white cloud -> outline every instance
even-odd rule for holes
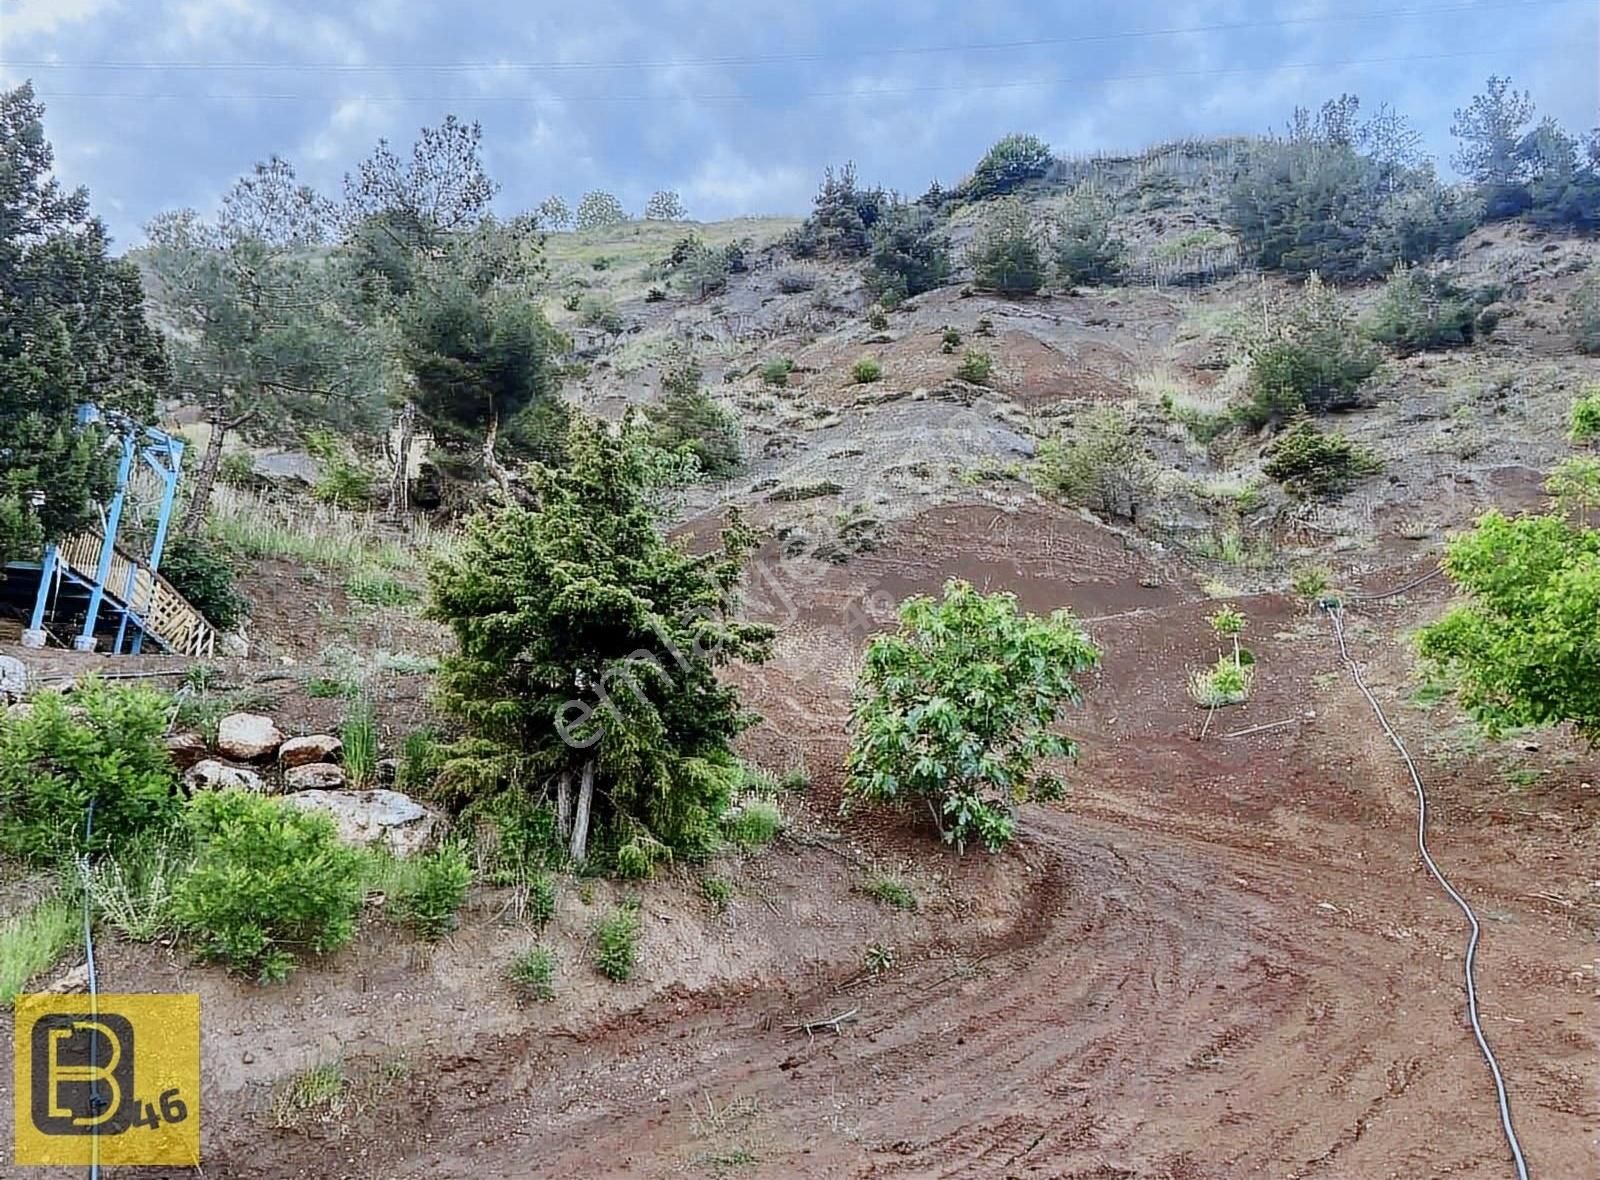
[[[694,216],[701,219],[747,213],[775,212],[803,207],[812,186],[812,177],[796,166],[763,166],[754,164],[720,142],[703,161],[690,179],[678,187]]]
[[[119,0],[6,0],[4,15],[0,22],[0,49],[13,52],[17,44],[38,36],[51,34],[63,26],[76,24],[107,13],[119,6]]]

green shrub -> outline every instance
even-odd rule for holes
[[[853,382],[857,384],[868,384],[878,382],[883,376],[882,367],[876,359],[869,357],[862,357],[857,360],[852,367],[851,373]]]
[[[962,342],[962,335],[957,329],[947,327],[943,330],[941,338],[941,352],[952,355]]]
[[[1375,372],[1381,360],[1375,350],[1359,338],[1354,325],[1334,293],[1314,274],[1307,279],[1298,297],[1269,333],[1252,348],[1251,399],[1240,415],[1251,426],[1275,425],[1305,410],[1316,414],[1356,406],[1359,387]]]
[[[1155,489],[1157,470],[1154,462],[1146,453],[1127,414],[1117,407],[1103,407],[1086,413],[1075,430],[1044,441],[1033,465],[1033,477],[1040,488],[1060,496],[1069,502],[1096,509],[1109,516],[1136,521],[1142,508]]]
[[[533,880],[546,869],[562,861],[564,850],[553,809],[525,791],[501,791],[468,807],[462,814],[463,823],[479,824],[488,837],[485,873],[489,883],[501,886],[516,885]],[[478,792],[466,791],[467,797]]]
[[[795,294],[812,291],[817,285],[818,279],[816,271],[805,267],[790,267],[778,273],[776,284],[779,291],[784,294]]]
[[[1573,293],[1569,299],[1565,320],[1566,325],[1577,351],[1587,355],[1600,355],[1600,276],[1591,275]]]
[[[348,707],[338,735],[342,743],[341,759],[349,786],[353,789],[366,789],[375,781],[379,753],[377,721],[371,701],[364,696],[357,696]]]
[[[981,226],[968,252],[968,258],[974,273],[974,287],[1008,296],[1036,294],[1045,283],[1045,267],[1040,246],[1038,227],[1030,210],[1015,199],[1006,199],[996,203]]]
[[[1303,564],[1291,568],[1291,585],[1294,592],[1298,597],[1314,602],[1321,598],[1329,585],[1331,575],[1327,568],[1319,565]]]
[[[421,596],[418,591],[407,585],[390,572],[377,569],[360,569],[350,575],[345,584],[346,595],[353,601],[371,607],[403,607],[416,603]]]
[[[764,800],[754,799],[747,801],[729,816],[724,818],[724,829],[728,839],[739,847],[747,850],[762,847],[772,842],[784,826],[782,812],[773,804]]]
[[[34,977],[49,969],[71,948],[83,938],[82,911],[67,898],[55,895],[43,899],[25,911],[0,921],[0,1008],[8,1008]]]
[[[235,451],[224,454],[219,464],[217,478],[220,483],[233,487],[251,487],[255,482],[255,460],[249,452]]]
[[[1112,236],[1109,226],[1112,212],[1108,203],[1085,190],[1074,194],[1066,209],[1055,220],[1052,234],[1057,284],[1064,288],[1099,285],[1114,281],[1124,268],[1127,252],[1125,242]]]
[[[807,258],[819,256],[846,259],[862,258],[870,249],[872,228],[890,205],[890,198],[881,187],[859,187],[854,163],[848,163],[838,170],[828,166],[814,201],[813,211],[804,224],[788,238],[788,244],[796,257]]]
[[[788,358],[775,358],[762,365],[760,372],[761,380],[767,385],[777,387],[783,387],[787,386],[790,374],[794,367],[794,362]]]
[[[744,463],[738,421],[702,389],[702,369],[689,353],[675,348],[663,361],[661,379],[662,401],[645,409],[653,444],[665,452],[691,451],[706,478],[724,479],[738,473]]]
[[[995,143],[978,163],[965,186],[966,195],[976,200],[1010,193],[1028,181],[1045,178],[1055,162],[1047,144],[1035,135],[1014,133],[1006,136]]]
[[[621,314],[613,299],[602,294],[593,293],[582,296],[576,309],[580,323],[603,333],[608,336],[617,336],[621,334],[625,325]]]
[[[313,488],[313,496],[320,501],[349,509],[367,507],[373,499],[376,473],[357,459],[348,443],[330,430],[311,431],[305,441],[306,452],[319,462],[320,474]]]
[[[982,337],[990,337],[994,336],[994,327],[992,318],[985,316],[977,318],[975,329],[975,335]]]
[[[557,902],[557,891],[554,877],[548,872],[541,871],[533,874],[526,884],[527,896],[525,907],[525,914],[530,921],[541,927],[548,924],[555,914]]]
[[[1569,419],[1569,440],[1575,445],[1591,444],[1600,439],[1600,385],[1586,386],[1572,404]]]
[[[615,857],[616,874],[621,878],[640,880],[647,879],[652,875],[660,846],[650,841],[636,837],[621,844],[617,849]]]
[[[251,603],[237,588],[237,570],[234,560],[224,545],[203,534],[185,535],[180,533],[168,537],[158,572],[196,609],[214,626],[223,631],[234,631],[249,614]]]
[[[82,852],[99,852],[145,830],[167,828],[177,821],[183,804],[165,742],[167,699],[148,688],[113,686],[92,678],[80,682],[70,698],[55,692],[38,693],[27,712],[0,714],[0,852],[38,863],[55,863]],[[85,838],[85,815],[91,798],[95,805],[92,837]]]
[[[872,874],[863,882],[862,889],[867,895],[884,904],[907,911],[914,911],[918,909],[918,902],[914,893],[900,878],[883,874]]]
[[[1232,657],[1222,657],[1213,667],[1190,673],[1189,691],[1193,700],[1202,707],[1215,708],[1243,702],[1248,699],[1253,675],[1253,665],[1237,663]]]
[[[1315,498],[1335,495],[1347,490],[1362,478],[1382,471],[1382,463],[1371,451],[1340,435],[1324,433],[1308,420],[1301,419],[1274,440],[1268,449],[1263,471],[1297,498]]]
[[[1591,516],[1600,506],[1600,457],[1582,455],[1568,457],[1553,469],[1545,484],[1545,488],[1557,510],[1565,515],[1577,517],[1583,526],[1588,527]]]
[[[636,966],[638,942],[641,934],[641,925],[637,903],[624,903],[595,925],[593,935],[592,960],[597,970],[608,979],[623,983],[631,978]]]
[[[938,220],[928,209],[916,205],[893,205],[878,221],[871,233],[871,260],[868,283],[888,305],[939,287],[948,282],[951,269],[949,238],[938,228]]]
[[[852,744],[847,757],[847,798],[931,811],[944,840],[962,849],[973,839],[996,851],[1015,836],[1018,803],[1060,798],[1065,786],[1054,773],[1038,769],[1043,760],[1072,757],[1076,746],[1053,730],[1062,705],[1082,699],[1073,678],[1095,666],[1099,653],[1069,613],[1061,609],[1045,619],[1020,613],[1014,594],[983,595],[967,583],[951,579],[941,600],[919,595],[901,604],[899,630],[874,637],[868,646],[850,721]]]
[[[178,887],[173,905],[179,926],[192,939],[202,957],[223,962],[232,970],[251,973],[264,982],[285,978],[301,952],[324,953],[347,943],[354,936],[363,892],[363,857],[338,841],[332,819],[248,792],[225,790],[200,793],[189,804],[186,821],[195,849],[195,866]]]
[[[993,374],[994,360],[992,354],[982,350],[970,349],[965,354],[961,363],[956,370],[956,375],[959,379],[974,384],[983,385],[988,383]]]
[[[427,940],[437,940],[456,927],[458,910],[464,902],[471,884],[472,872],[465,849],[450,843],[431,852],[396,862],[397,871],[391,875],[391,886],[386,898],[386,908]]]
[[[1446,279],[1428,273],[1420,268],[1397,265],[1387,280],[1382,295],[1361,327],[1369,339],[1395,348],[1402,356],[1427,350],[1462,346],[1472,343],[1478,311],[1477,304]]]
[[[733,897],[733,885],[726,878],[709,875],[701,878],[700,887],[703,896],[714,912],[720,914],[726,911]]]
[[[554,950],[541,946],[534,946],[514,957],[507,969],[507,976],[512,983],[527,993],[532,999],[543,1002],[555,999],[554,982],[557,959]]]
[[[440,734],[432,728],[424,727],[407,734],[402,742],[396,774],[396,790],[412,795],[429,795],[445,758],[444,745]]]

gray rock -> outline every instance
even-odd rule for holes
[[[326,734],[319,734],[292,738],[282,744],[278,752],[279,763],[288,769],[313,763],[330,762],[337,758],[342,748],[342,742],[338,737]]]
[[[265,784],[260,775],[249,769],[230,766],[216,759],[206,759],[194,765],[184,774],[184,782],[190,791],[201,790],[238,789],[260,792],[264,790]]]
[[[218,727],[217,749],[223,756],[240,761],[256,761],[269,757],[278,750],[285,736],[269,716],[249,713],[237,713],[222,717]]]
[[[208,749],[203,737],[199,733],[189,732],[181,732],[166,736],[165,746],[175,765],[181,770],[188,770],[207,758]]]
[[[286,795],[283,801],[295,807],[328,815],[334,820],[341,841],[362,847],[383,846],[395,856],[405,858],[425,850],[443,834],[446,824],[443,815],[415,802],[404,794],[382,789],[361,791],[339,790],[308,790]]]
[[[285,786],[287,790],[294,792],[306,790],[337,790],[346,786],[346,777],[342,767],[321,761],[288,768],[285,775]]]
[[[18,700],[26,694],[28,683],[27,669],[21,660],[11,656],[0,655],[0,703],[12,700]]]

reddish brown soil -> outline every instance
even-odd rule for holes
[[[1410,781],[1337,661],[1328,622],[1281,596],[1242,600],[1259,673],[1252,702],[1205,719],[1185,696],[1185,670],[1216,658],[1202,603],[1118,539],[1064,515],[993,519],[990,508],[934,509],[898,527],[877,553],[754,600],[786,625],[777,662],[739,675],[768,721],[749,741],[774,763],[802,758],[813,774],[801,841],[731,866],[741,895],[727,919],[707,918],[688,881],[649,888],[643,981],[602,987],[579,962],[590,909],[567,897],[554,939],[568,968],[557,1005],[519,1009],[496,980],[502,963],[531,938],[481,912],[433,955],[378,927],[332,964],[311,966],[283,989],[251,990],[148,950],[113,949],[107,987],[201,989],[207,1013],[207,1177],[238,1178],[567,1176],[1042,1177],[1119,1180],[1497,1180],[1512,1174],[1486,1070],[1463,1019],[1462,918],[1418,867]],[[1433,852],[1485,921],[1479,975],[1485,1025],[1503,1064],[1533,1175],[1560,1179],[1595,1175],[1600,1047],[1600,884],[1593,840],[1600,814],[1595,757],[1544,734],[1536,786],[1511,788],[1488,755],[1450,746],[1453,717],[1404,703],[1415,682],[1400,635],[1442,603],[1440,584],[1349,616],[1351,645],[1423,768],[1434,797]],[[833,828],[852,658],[892,597],[937,587],[950,574],[1017,588],[1031,609],[1073,605],[1105,652],[1068,727],[1084,747],[1065,806],[1028,809],[1020,847],[998,858],[943,854],[913,822],[874,814],[844,842]],[[274,1082],[320,1058],[343,1057],[353,1077],[403,1053],[406,1076],[337,1112],[276,1129],[268,1112]],[[852,890],[867,856],[904,861],[925,905],[913,916],[882,909]],[[874,978],[861,968],[869,943],[895,949],[895,966]],[[849,1012],[838,1033],[785,1026]],[[861,628],[841,612],[865,603]]]

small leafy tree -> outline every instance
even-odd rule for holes
[[[979,162],[966,186],[967,194],[976,199],[1003,196],[1031,180],[1041,179],[1048,175],[1054,160],[1048,145],[1036,136],[1025,134],[1010,134],[995,143]]]
[[[1569,723],[1592,744],[1600,742],[1600,637],[1600,534],[1553,516],[1506,517],[1492,510],[1480,519],[1475,530],[1450,542],[1444,565],[1453,583],[1469,599],[1420,634],[1420,652],[1455,683],[1462,703],[1491,735],[1515,726]]]
[[[1075,678],[1096,666],[1099,652],[1068,611],[1060,610],[1045,618],[1022,614],[1013,594],[984,595],[962,580],[948,581],[941,600],[921,595],[901,603],[899,631],[875,637],[868,647],[852,713],[847,790],[849,799],[928,808],[945,842],[963,851],[968,841],[979,840],[995,852],[1016,835],[1016,806],[1032,799],[1060,799],[1065,788],[1057,775],[1039,769],[1043,760],[1075,756],[1075,743],[1051,731],[1063,706],[1082,700]]]
[[[173,904],[179,926],[193,939],[201,955],[267,982],[285,979],[301,952],[325,953],[349,942],[355,933],[363,892],[362,855],[339,842],[331,818],[243,790],[201,792],[190,802],[186,820],[197,853],[193,868],[178,888]]]
[[[558,195],[553,194],[544,199],[535,209],[535,217],[540,225],[562,230],[571,224],[573,217],[571,210],[564,199]]]
[[[1566,459],[1554,469],[1545,484],[1545,488],[1558,510],[1565,514],[1576,515],[1585,528],[1589,525],[1591,514],[1600,508],[1600,458],[1584,455]]]
[[[250,612],[251,602],[237,587],[238,574],[233,557],[222,545],[203,534],[191,537],[175,536],[169,541],[162,555],[160,574],[214,626],[224,631],[236,630]]]
[[[55,691],[37,694],[27,711],[0,715],[0,852],[38,863],[56,863],[79,852],[95,852],[144,830],[169,827],[181,813],[182,798],[177,789],[175,770],[162,738],[167,728],[167,699],[147,688],[115,686],[91,678],[79,684],[70,699]],[[85,818],[91,799],[95,805],[93,831],[86,841]]]
[[[1012,198],[995,203],[969,249],[969,260],[974,272],[974,286],[1010,296],[1036,294],[1045,283],[1045,266],[1041,251],[1039,228],[1032,214],[1024,204]]]
[[[671,190],[660,190],[652,193],[645,206],[643,215],[646,220],[659,221],[681,221],[687,217],[687,211],[679,194]]]
[[[619,199],[607,192],[597,190],[586,193],[579,202],[574,217],[574,227],[579,230],[599,229],[627,222],[627,215]]]
[[[431,615],[452,627],[459,648],[440,667],[440,703],[468,732],[438,776],[444,792],[487,798],[509,790],[554,803],[560,832],[574,861],[586,858],[591,823],[621,839],[643,834],[683,855],[705,854],[715,842],[717,824],[741,772],[728,744],[747,722],[734,690],[718,681],[716,670],[734,659],[763,661],[770,651],[771,629],[733,618],[734,593],[755,536],[734,516],[719,554],[695,557],[665,539],[654,521],[639,452],[603,424],[574,416],[568,443],[569,467],[559,470],[535,464],[527,470],[525,496],[472,517],[460,545],[431,569]]]
[[[1521,183],[1523,171],[1518,149],[1535,110],[1529,92],[1512,89],[1509,77],[1490,76],[1484,92],[1474,97],[1468,107],[1456,110],[1450,131],[1460,141],[1451,163],[1484,189],[1487,215],[1492,218],[1513,216],[1527,208],[1531,198]]]
[[[1241,611],[1223,606],[1207,618],[1216,636],[1223,640],[1231,641],[1235,666],[1242,666],[1242,651],[1239,638],[1246,626],[1246,617]]]
[[[1600,384],[1585,387],[1573,403],[1570,412],[1569,440],[1575,445],[1590,445],[1600,440]]]

